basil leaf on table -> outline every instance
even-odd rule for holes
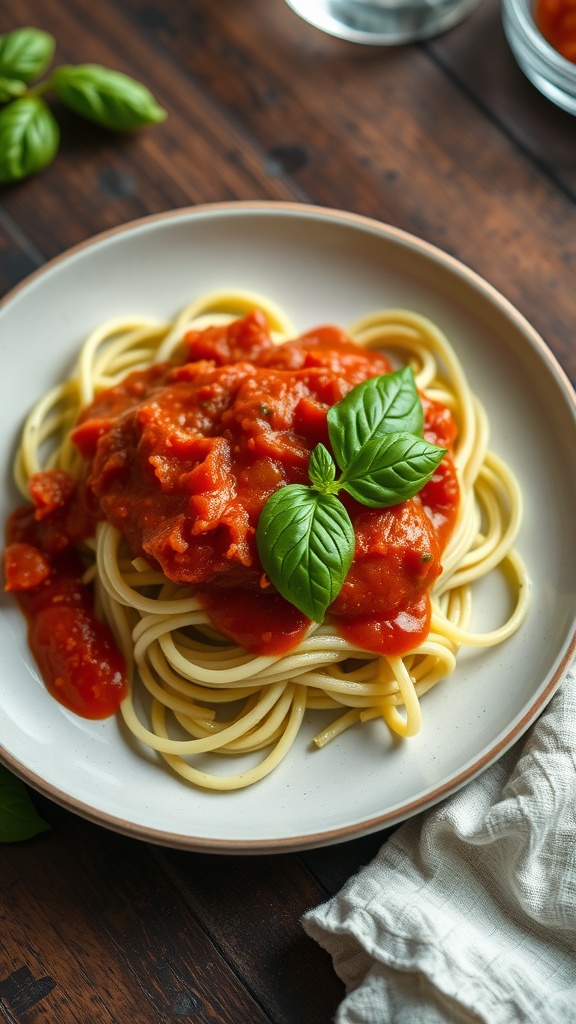
[[[0,76],[4,78],[17,79],[26,82],[43,73],[49,66],[53,58],[55,47],[55,40],[49,33],[30,27],[24,27],[0,36]]]
[[[282,487],[269,498],[261,514],[257,531],[257,546],[264,570],[280,594],[312,620],[321,622],[327,608],[338,595],[353,558],[355,542],[354,530],[347,512],[342,503],[333,495],[318,492],[305,485],[292,484]]]
[[[37,97],[24,97],[14,101],[0,111],[0,182],[5,183],[15,182],[47,166],[53,159],[59,146],[59,128],[51,112],[43,100]]]
[[[415,495],[431,478],[447,450],[438,447],[413,434],[404,432],[372,437],[349,463],[337,483],[361,503],[370,507],[388,507],[407,500]]]
[[[344,469],[354,456],[372,437],[401,432],[405,432],[420,435],[423,429],[423,410],[415,383],[413,371],[407,366],[397,371],[370,379],[356,386],[340,401],[329,410],[327,416],[329,436],[337,462]]]
[[[164,120],[167,114],[156,102],[152,94],[146,87],[123,73],[93,64],[74,66],[60,66],[54,72],[51,80],[54,89],[61,100],[78,114],[106,128],[118,131],[131,130],[150,123],[156,123]]]
[[[22,841],[33,837],[45,831],[49,830],[50,826],[37,814],[25,785],[5,768],[0,765],[0,842],[6,843]]]

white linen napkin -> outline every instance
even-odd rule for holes
[[[335,1017],[336,1024],[560,1024],[576,1023],[576,673],[570,672],[544,713],[524,737],[493,766],[437,807],[406,822],[387,841],[373,861],[355,876],[327,903],[309,912],[303,920],[305,930],[330,953],[348,992]]]

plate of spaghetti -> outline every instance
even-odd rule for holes
[[[394,228],[350,214],[299,205],[261,202],[213,205],[150,217],[97,237],[49,264],[8,295],[0,306],[0,349],[5,476],[1,510],[5,531],[2,643],[0,757],[11,770],[48,797],[104,826],[160,844],[216,852],[269,852],[325,845],[377,830],[433,805],[491,764],[527,729],[554,693],[575,649],[576,545],[570,518],[576,499],[576,405],[570,384],[541,338],[501,295],[453,258]]]

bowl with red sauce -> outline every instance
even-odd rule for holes
[[[526,76],[538,90],[556,105],[571,114],[576,114],[576,7],[571,0],[503,0],[502,13],[504,32],[519,66]]]
[[[517,546],[528,564],[533,586],[528,622],[505,642],[491,649],[462,651],[455,673],[423,696],[423,729],[406,743],[393,739],[383,721],[369,721],[364,732],[352,728],[318,751],[311,745],[318,728],[315,711],[306,717],[293,748],[276,771],[247,789],[222,793],[199,790],[166,771],[156,757],[127,734],[119,715],[92,719],[75,714],[47,692],[27,646],[26,624],[11,594],[0,593],[0,762],[49,798],[99,824],[140,839],[184,849],[225,853],[279,852],[335,843],[377,830],[429,807],[480,773],[516,741],[551,698],[576,650],[576,537],[572,523],[576,497],[576,395],[544,342],[505,298],[454,258],[399,230],[356,215],[290,203],[224,203],[161,214],[108,232],[49,264],[0,302],[0,423],[4,485],[0,497],[2,528],[19,499],[12,481],[12,463],[25,416],[41,394],[70,374],[85,336],[108,318],[137,316],[171,320],[189,300],[215,289],[244,289],[267,296],[289,315],[298,333],[326,323],[344,327],[377,309],[407,309],[433,320],[449,338],[488,415],[494,450],[512,467],[523,490],[526,514]],[[503,580],[486,578],[477,591],[475,630],[492,629],[510,600]],[[76,593],[75,566],[69,583]]]

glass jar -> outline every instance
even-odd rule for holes
[[[576,116],[576,64],[560,55],[542,35],[536,26],[533,14],[533,0],[502,0],[502,16],[505,35],[519,66],[526,76],[540,92],[562,109]]]
[[[375,45],[398,45],[429,38],[447,30],[465,18],[476,6],[479,0],[287,0],[288,5],[307,22],[327,33],[352,42]]]

